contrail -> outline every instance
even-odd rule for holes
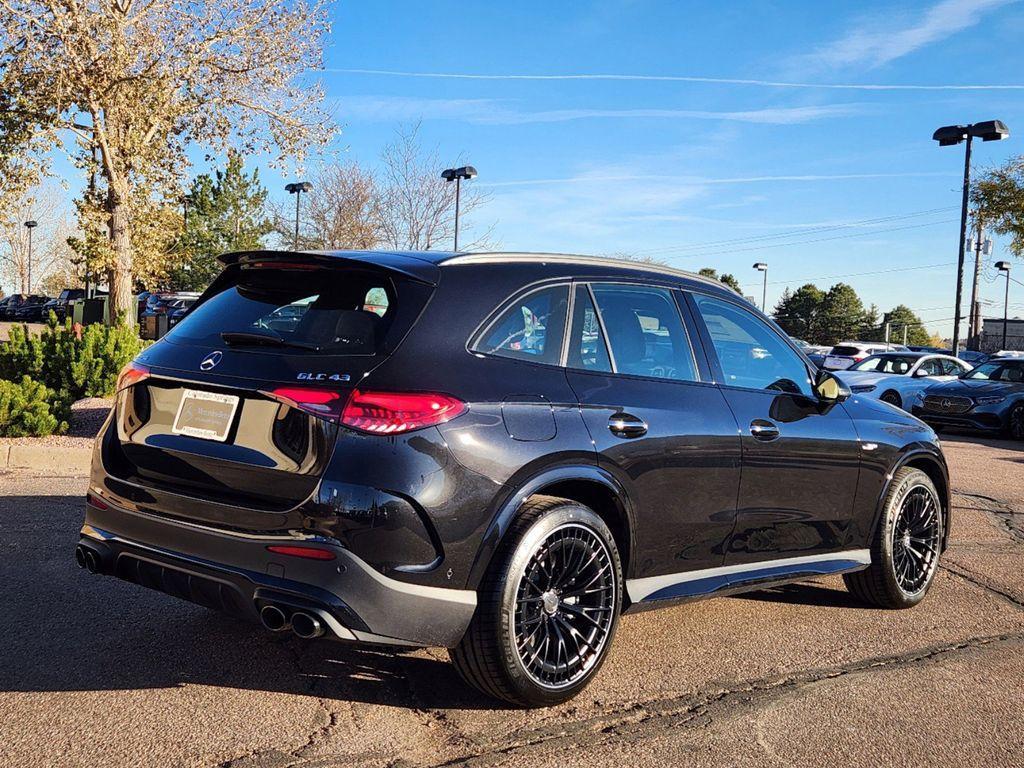
[[[676,82],[755,86],[761,87],[873,91],[979,91],[1024,90],[1024,84],[861,84],[839,83],[814,83],[735,78],[723,78],[671,75],[605,74],[493,74],[425,72],[348,68],[327,68],[321,71],[328,73],[420,78],[478,80],[563,81],[631,81]]]
[[[480,182],[484,187],[503,187],[570,184],[617,181],[660,181],[677,182],[690,185],[731,184],[742,184],[766,182],[811,182],[844,180],[956,176],[957,174],[942,172],[899,172],[893,173],[808,174],[802,175],[772,175],[722,178],[686,177],[663,175],[648,175],[638,174],[578,176],[572,177],[527,179],[492,182]]]

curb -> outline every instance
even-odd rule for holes
[[[90,470],[92,453],[92,448],[57,448],[15,444],[0,446],[0,468],[58,472],[64,476],[71,475],[87,476]]]

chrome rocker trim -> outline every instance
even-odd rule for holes
[[[860,549],[821,554],[762,561],[635,579],[628,579],[626,583],[627,593],[633,603],[656,600],[695,597],[757,581],[775,581],[804,576],[808,577],[859,570],[871,564],[870,549]]]

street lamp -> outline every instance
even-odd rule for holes
[[[306,180],[302,182],[290,183],[286,185],[286,191],[290,194],[296,194],[296,199],[295,218],[294,243],[293,250],[298,251],[299,227],[299,214],[301,193],[312,191],[312,184]]]
[[[1005,272],[1006,279],[1006,283],[1004,303],[1004,319],[1002,345],[1001,349],[1006,350],[1007,346],[1008,303],[1008,295],[1010,279],[1010,272],[1011,264],[1007,261],[1000,261],[995,264],[997,270]]]
[[[31,295],[32,283],[32,261],[33,239],[33,229],[38,226],[37,222],[34,220],[29,220],[24,222],[24,226],[28,229],[28,264],[27,275],[28,279],[27,292]]]
[[[766,296],[767,280],[768,264],[763,262],[759,262],[752,265],[754,269],[763,272],[764,277],[763,280],[762,309],[762,313],[766,312]]]
[[[986,142],[1009,138],[1009,131],[1006,125],[997,119],[968,125],[957,125],[941,127],[934,132],[933,139],[941,146],[951,146],[966,141],[960,236],[953,336],[953,354],[958,351],[963,279],[963,271],[967,230],[968,206],[970,183],[970,166],[972,143],[973,138],[979,138]]]
[[[459,214],[460,186],[462,178],[468,180],[477,176],[477,170],[472,166],[463,166],[463,167],[452,169],[446,169],[441,173],[441,177],[447,182],[456,181],[456,197],[454,235],[454,251],[458,252],[458,232]]]

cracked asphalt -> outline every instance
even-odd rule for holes
[[[944,439],[956,495],[952,542],[929,598],[913,611],[877,611],[858,604],[835,578],[629,616],[621,623],[611,657],[594,683],[576,700],[556,709],[529,711],[502,708],[464,688],[441,649],[399,653],[281,637],[129,584],[91,576],[75,567],[71,556],[81,521],[85,478],[0,474],[0,517],[4,524],[0,577],[4,622],[0,631],[0,766],[231,766],[245,768],[356,766],[521,765],[776,765],[842,763],[846,765],[1023,765],[1024,700],[1024,445],[952,435]]]

